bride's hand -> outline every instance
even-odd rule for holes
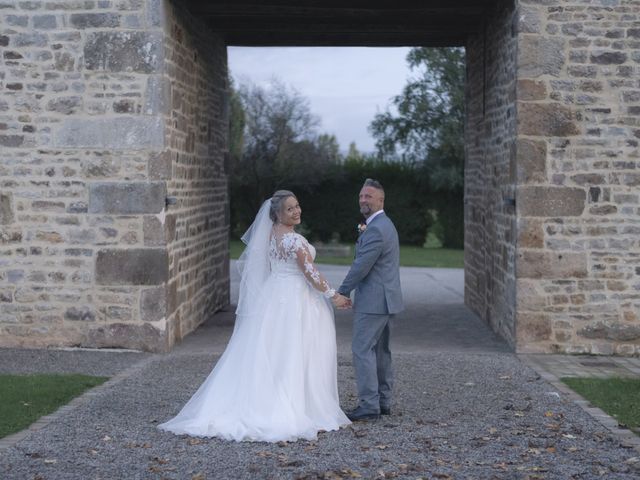
[[[334,306],[339,309],[344,309],[351,308],[351,300],[348,298],[338,293],[336,293],[331,299]]]

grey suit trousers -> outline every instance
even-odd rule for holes
[[[389,345],[391,329],[391,321],[394,315],[361,313],[356,312],[354,315],[352,345],[353,359],[359,398],[359,406],[368,411],[379,412],[380,407],[390,407],[393,384],[393,377],[391,355]]]

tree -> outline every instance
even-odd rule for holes
[[[446,246],[461,247],[463,243],[462,232],[463,217],[464,149],[463,131],[464,121],[464,95],[465,63],[464,50],[459,48],[413,48],[407,58],[411,70],[418,73],[417,77],[408,82],[401,94],[395,97],[392,102],[398,113],[387,111],[376,116],[370,126],[370,130],[376,139],[378,153],[385,156],[398,155],[406,162],[418,167],[422,178],[438,194],[435,198],[443,233],[441,239]]]
[[[241,85],[237,90],[238,108],[231,104],[231,117],[242,115],[242,119],[231,119],[231,126],[242,124],[242,141],[235,140],[235,145],[240,145],[241,153],[234,156],[231,172],[232,220],[236,233],[246,228],[263,200],[271,195],[277,189],[285,188],[300,191],[319,183],[329,165],[340,162],[338,143],[334,135],[317,135],[320,119],[311,113],[308,100],[294,89],[275,79],[265,87],[254,85]]]

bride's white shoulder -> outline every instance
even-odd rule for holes
[[[304,236],[296,232],[288,232],[283,235],[282,240],[283,246],[289,249],[297,249],[304,246],[308,244],[308,243]]]

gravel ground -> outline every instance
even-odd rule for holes
[[[111,376],[131,366],[141,360],[152,355],[147,353],[129,351],[89,350],[19,349],[0,348],[0,374],[60,373],[76,373],[97,376]]]
[[[267,479],[403,478],[522,479],[637,479],[640,475],[640,464],[633,451],[621,447],[601,426],[574,404],[566,401],[511,353],[476,354],[417,353],[394,355],[397,375],[396,404],[392,415],[379,421],[355,424],[338,432],[322,433],[318,440],[278,444],[233,442],[178,436],[158,430],[155,426],[174,415],[208,374],[215,358],[210,355],[165,355],[25,439],[0,454],[0,478],[7,479]],[[355,398],[353,373],[349,357],[339,357],[339,377],[342,406],[352,408]]]

